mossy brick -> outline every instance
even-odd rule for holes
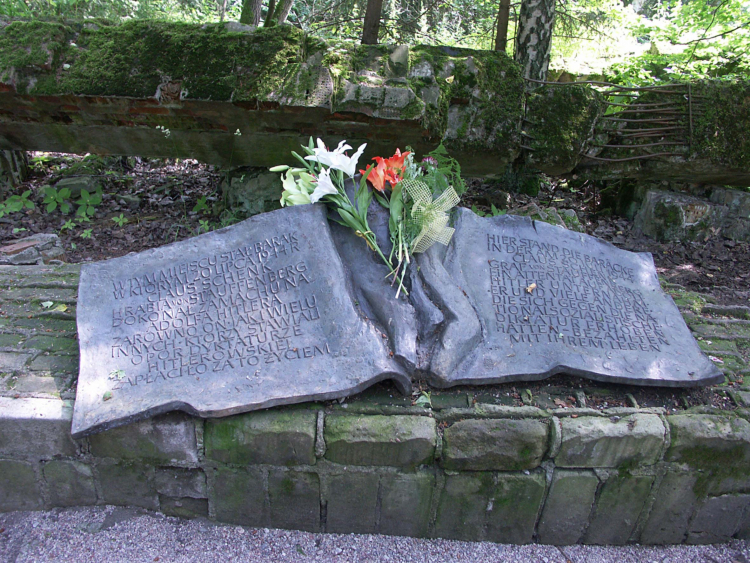
[[[737,345],[733,340],[717,339],[706,340],[702,339],[697,341],[701,349],[708,353],[715,352],[723,352],[728,351],[733,352],[737,352]]]
[[[560,467],[605,468],[639,465],[652,465],[658,461],[665,443],[666,430],[663,423],[658,415],[637,413],[617,419],[613,418],[596,417],[562,418],[562,440],[560,449],[555,458],[555,464]]]
[[[44,503],[32,464],[25,462],[10,460],[0,460],[0,513],[18,510],[39,510],[43,508]]]
[[[229,468],[218,468],[209,479],[209,503],[218,521],[247,526],[259,527],[268,525],[265,506],[265,494],[261,470],[254,467],[250,467],[240,470]]]
[[[96,469],[98,476],[102,498],[105,503],[122,506],[136,506],[152,510],[159,510],[158,495],[153,483],[154,467],[140,463],[132,464],[99,464]]]
[[[0,334],[0,348],[16,348],[24,339],[24,337],[19,335],[13,334]]]
[[[538,526],[538,538],[541,543],[557,545],[571,545],[577,543],[581,538],[588,523],[599,481],[594,472],[557,469],[554,473],[550,488]]]
[[[155,472],[154,481],[155,488],[159,494],[168,497],[181,498],[190,497],[188,498],[202,499],[207,498],[207,485],[206,476],[203,470],[199,469],[169,468],[157,468]]]
[[[379,534],[415,537],[426,537],[428,533],[432,495],[435,487],[435,477],[432,473],[424,472],[389,475],[382,479],[380,524],[378,530]]]
[[[35,336],[25,341],[23,347],[30,349],[35,349],[52,352],[78,352],[78,340],[67,338],[60,338],[48,336]]]
[[[160,494],[159,499],[160,511],[167,515],[182,518],[195,518],[199,517],[206,518],[209,516],[208,503],[208,499],[198,499],[190,497],[178,498],[162,496]]]
[[[441,464],[448,470],[471,470],[475,471],[496,470],[506,471],[532,469],[539,466],[547,450],[548,442],[548,425],[543,421],[524,419],[519,420],[509,419],[476,419],[458,421],[444,431],[442,459]]]
[[[36,357],[29,365],[29,369],[33,371],[55,373],[77,373],[79,368],[79,355],[45,355],[43,354]]]
[[[0,372],[8,372],[19,371],[23,369],[28,361],[32,356],[30,353],[8,352],[0,352]]]
[[[592,518],[582,542],[586,544],[611,545],[623,545],[628,541],[633,532],[650,493],[654,480],[654,476],[635,476],[623,471],[610,476],[604,484],[598,497]]]
[[[671,445],[665,456],[666,461],[686,463],[695,468],[718,468],[725,470],[730,467],[741,468],[750,468],[750,422],[741,418],[696,414],[670,415],[668,419],[671,432]]]
[[[342,474],[333,474],[328,476],[326,480],[326,494],[324,500],[326,504],[326,533],[376,533],[376,523],[379,481],[380,477],[377,473],[361,472],[349,472]]]
[[[206,424],[205,439],[206,457],[219,462],[242,465],[251,464],[266,464],[288,466],[314,464],[316,460],[314,452],[317,416],[315,412],[291,409],[255,412],[221,419],[209,419]]]
[[[740,529],[744,515],[750,505],[750,495],[724,495],[717,497],[709,498],[700,506],[690,524],[686,544],[706,544],[723,543],[729,541]]]
[[[694,474],[670,472],[663,477],[656,493],[652,507],[639,539],[640,543],[657,545],[682,543],[688,530],[688,525],[695,508],[697,502],[694,490],[698,477]]]
[[[437,439],[436,422],[433,418],[418,416],[363,416],[331,415],[326,417],[324,434],[327,448],[325,457],[330,461],[344,465],[413,467],[425,463],[431,463],[434,456]]]
[[[48,487],[50,503],[56,507],[91,505],[96,504],[97,498],[94,481],[94,475],[91,466],[78,461],[54,460],[43,465],[43,475]]]
[[[268,481],[268,487],[270,506],[270,526],[276,528],[305,530],[311,532],[319,532],[321,528],[320,523],[320,513],[321,501],[319,476],[315,473],[309,472],[285,471],[276,469],[269,472]]]
[[[21,374],[16,378],[13,388],[15,392],[22,393],[47,394],[57,396],[62,392],[68,389],[71,376],[67,375],[60,377],[54,377],[50,375],[46,375],[42,376],[30,374]]]
[[[0,396],[0,456],[18,459],[51,459],[55,457],[74,456],[77,452],[77,447],[70,434],[73,407],[71,403],[56,399],[24,398],[14,399]]]
[[[444,488],[441,492],[438,504],[434,529],[435,536],[442,538],[470,541],[481,541],[487,515],[487,510],[494,491],[494,474],[487,472],[476,472],[446,476]]]
[[[535,526],[542,504],[546,487],[546,478],[543,472],[535,472],[528,475],[524,474],[513,474],[501,473],[497,475],[497,482],[487,507],[486,540],[500,543],[515,544],[524,544],[532,542]]]
[[[123,460],[143,460],[158,464],[167,464],[179,462],[197,463],[198,455],[194,421],[189,417],[181,413],[170,413],[139,422],[98,433],[89,437],[91,453],[96,457]]]
[[[46,318],[35,317],[31,318],[23,318],[14,320],[12,325],[18,328],[33,329],[39,332],[45,332],[50,331],[60,333],[72,334],[76,333],[77,329],[76,321],[72,320],[66,320],[51,318]]]
[[[23,288],[7,289],[3,291],[3,300],[9,301],[32,302],[41,302],[52,301],[54,305],[62,304],[75,304],[77,296],[77,290],[74,288],[69,289],[34,287],[27,287]]]

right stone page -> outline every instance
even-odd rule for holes
[[[557,373],[566,373],[598,380],[640,385],[684,387],[712,384],[723,381],[723,375],[699,348],[672,299],[661,290],[651,254],[624,251],[593,237],[515,215],[481,218],[465,208],[458,210],[455,222],[456,231],[445,253],[432,249],[420,259],[420,276],[429,294],[445,314],[445,321],[433,347],[429,372],[431,383],[439,387],[541,379]]]

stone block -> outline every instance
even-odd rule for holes
[[[721,228],[724,223],[728,210],[726,206],[712,204],[702,199],[680,193],[652,190],[646,193],[643,203],[634,220],[635,228],[647,235],[661,242],[676,240],[695,240],[702,239],[713,231]]]
[[[699,509],[691,522],[686,542],[690,544],[708,544],[726,542],[739,532],[742,524],[744,515],[750,505],[750,495],[724,495],[717,497],[709,498]]]
[[[246,470],[236,470],[228,468],[222,468],[216,470],[209,480],[209,502],[218,521],[248,526],[260,527],[268,524],[265,507],[265,494],[263,486],[261,470],[254,468],[250,468]]]
[[[43,508],[44,504],[32,464],[20,461],[0,460],[0,513],[18,510],[39,510]]]
[[[43,468],[43,474],[48,486],[50,502],[52,506],[59,507],[90,505],[96,504],[97,499],[92,468],[87,464],[76,461],[54,460],[45,464]]]
[[[437,438],[436,423],[433,418],[418,416],[359,416],[334,415],[326,417],[325,424],[326,459],[338,463],[347,465],[412,467],[425,463],[431,463],[434,456]]]
[[[619,475],[610,476],[603,486],[598,498],[593,516],[584,536],[583,543],[587,544],[610,545],[622,545],[626,543],[634,531],[641,513],[650,493],[654,480],[654,476],[634,476],[622,471]]]
[[[535,526],[544,497],[546,486],[546,479],[544,473],[539,472],[528,475],[522,474],[499,474],[493,493],[487,506],[487,515],[486,540],[500,543],[513,544],[524,544],[532,542]]]
[[[747,470],[750,465],[750,422],[740,418],[731,418],[720,416],[696,414],[668,416],[671,433],[671,445],[665,457],[668,461],[686,463],[695,468],[719,468],[724,471],[731,467]]]
[[[32,371],[38,371],[54,373],[77,373],[79,366],[79,355],[40,355],[30,363],[29,368]]]
[[[327,478],[326,507],[326,533],[376,533],[376,518],[379,482],[379,475],[372,473],[357,473],[352,472],[338,475],[331,475]]]
[[[294,529],[316,532],[320,532],[320,480],[316,473],[288,471],[273,470],[269,473],[268,486],[270,505],[270,526],[275,528]]]
[[[198,457],[194,421],[184,413],[170,413],[129,425],[116,428],[90,436],[91,453],[97,457],[110,458],[121,460],[145,460],[153,463],[166,464],[181,462],[197,463]]]
[[[46,336],[35,336],[25,341],[23,347],[45,351],[54,352],[78,352],[78,341],[70,338],[61,338]]]
[[[198,499],[190,497],[178,498],[168,497],[159,495],[160,511],[167,515],[183,518],[208,517],[208,499]]]
[[[665,441],[665,427],[658,415],[651,414],[634,414],[617,419],[598,417],[562,418],[562,441],[560,450],[555,458],[555,464],[560,467],[605,468],[639,465],[652,465],[658,461]]]
[[[532,469],[539,466],[546,452],[548,444],[548,425],[544,422],[536,420],[488,419],[461,420],[445,430],[443,440],[442,464],[446,469],[483,471],[488,470],[497,470],[506,471]]]
[[[539,541],[544,544],[563,545],[569,545],[577,543],[581,538],[588,522],[599,481],[592,471],[556,470],[539,523],[538,530]]]
[[[123,506],[137,506],[152,510],[158,510],[159,506],[157,493],[153,483],[154,467],[138,464],[128,464],[106,465],[97,465],[101,493],[105,503]]]
[[[380,524],[378,530],[380,534],[416,537],[427,537],[432,496],[435,485],[435,478],[433,474],[424,472],[419,472],[414,474],[403,474],[389,475],[382,480]]]
[[[75,456],[77,448],[71,437],[70,430],[73,409],[69,402],[53,399],[33,399],[0,397],[0,456],[25,459],[51,459],[57,456]]]
[[[31,354],[15,352],[0,352],[0,371],[5,373],[17,371],[23,369],[27,361],[31,358]]]
[[[252,464],[266,464],[288,466],[314,464],[316,459],[314,452],[316,429],[316,413],[311,411],[288,409],[263,411],[219,419],[209,419],[206,424],[205,441],[207,458],[221,462],[241,465]]]
[[[197,469],[165,468],[161,468],[156,470],[154,478],[155,487],[158,493],[167,497],[200,499],[207,498],[207,492],[206,475],[202,470]]]
[[[654,502],[639,541],[644,544],[675,544],[682,543],[687,532],[689,521],[693,513],[696,503],[694,489],[697,479],[695,475],[684,473],[667,473],[663,478],[656,493]]]
[[[448,475],[438,503],[435,531],[437,537],[470,541],[478,541],[482,539],[487,510],[494,488],[493,474],[486,472],[477,472],[468,474]]]

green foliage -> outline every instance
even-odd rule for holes
[[[122,227],[130,221],[121,213],[119,216],[112,217],[112,221],[116,223],[118,227]]]
[[[207,203],[207,197],[203,196],[197,200],[196,205],[194,206],[192,211],[195,213],[207,213],[210,211],[209,207]]]
[[[618,83],[640,85],[663,81],[669,82],[711,78],[734,78],[750,75],[750,59],[747,55],[750,50],[750,5],[744,0],[725,0],[717,3],[699,0],[683,3],[673,0],[663,1],[653,19],[642,19],[631,31],[645,41],[651,41],[652,48],[647,52],[615,66],[608,72],[607,78]]]
[[[493,217],[506,214],[506,210],[501,210],[497,208],[494,204],[492,204],[489,213],[483,211],[477,208],[476,205],[472,205],[471,210],[475,214],[480,217]]]
[[[31,194],[31,190],[27,190],[18,195],[13,195],[9,197],[4,201],[0,203],[0,218],[6,215],[19,212],[25,209],[32,209],[35,207],[33,202],[28,199]]]
[[[97,190],[94,194],[90,194],[88,190],[82,189],[80,199],[76,202],[79,206],[76,215],[79,217],[87,219],[95,214],[96,206],[100,205],[102,201],[102,194],[101,190]]]
[[[62,213],[66,214],[70,212],[72,208],[71,204],[68,200],[71,194],[70,190],[67,188],[60,189],[47,185],[42,188],[44,196],[43,203],[47,212],[50,213],[59,207]]]

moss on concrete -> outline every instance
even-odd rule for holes
[[[550,174],[562,174],[570,171],[577,165],[582,149],[593,133],[594,125],[601,112],[601,98],[592,88],[575,85],[567,86],[544,86],[535,90],[528,98],[526,111],[529,120],[525,125],[525,131],[528,136],[523,142],[533,149],[527,156],[528,164]]]
[[[750,122],[750,80],[741,82],[704,82],[693,87],[695,113],[693,120],[693,149],[695,157],[707,159],[717,164],[721,164],[740,169],[750,169],[750,137],[747,133],[748,122]]]

